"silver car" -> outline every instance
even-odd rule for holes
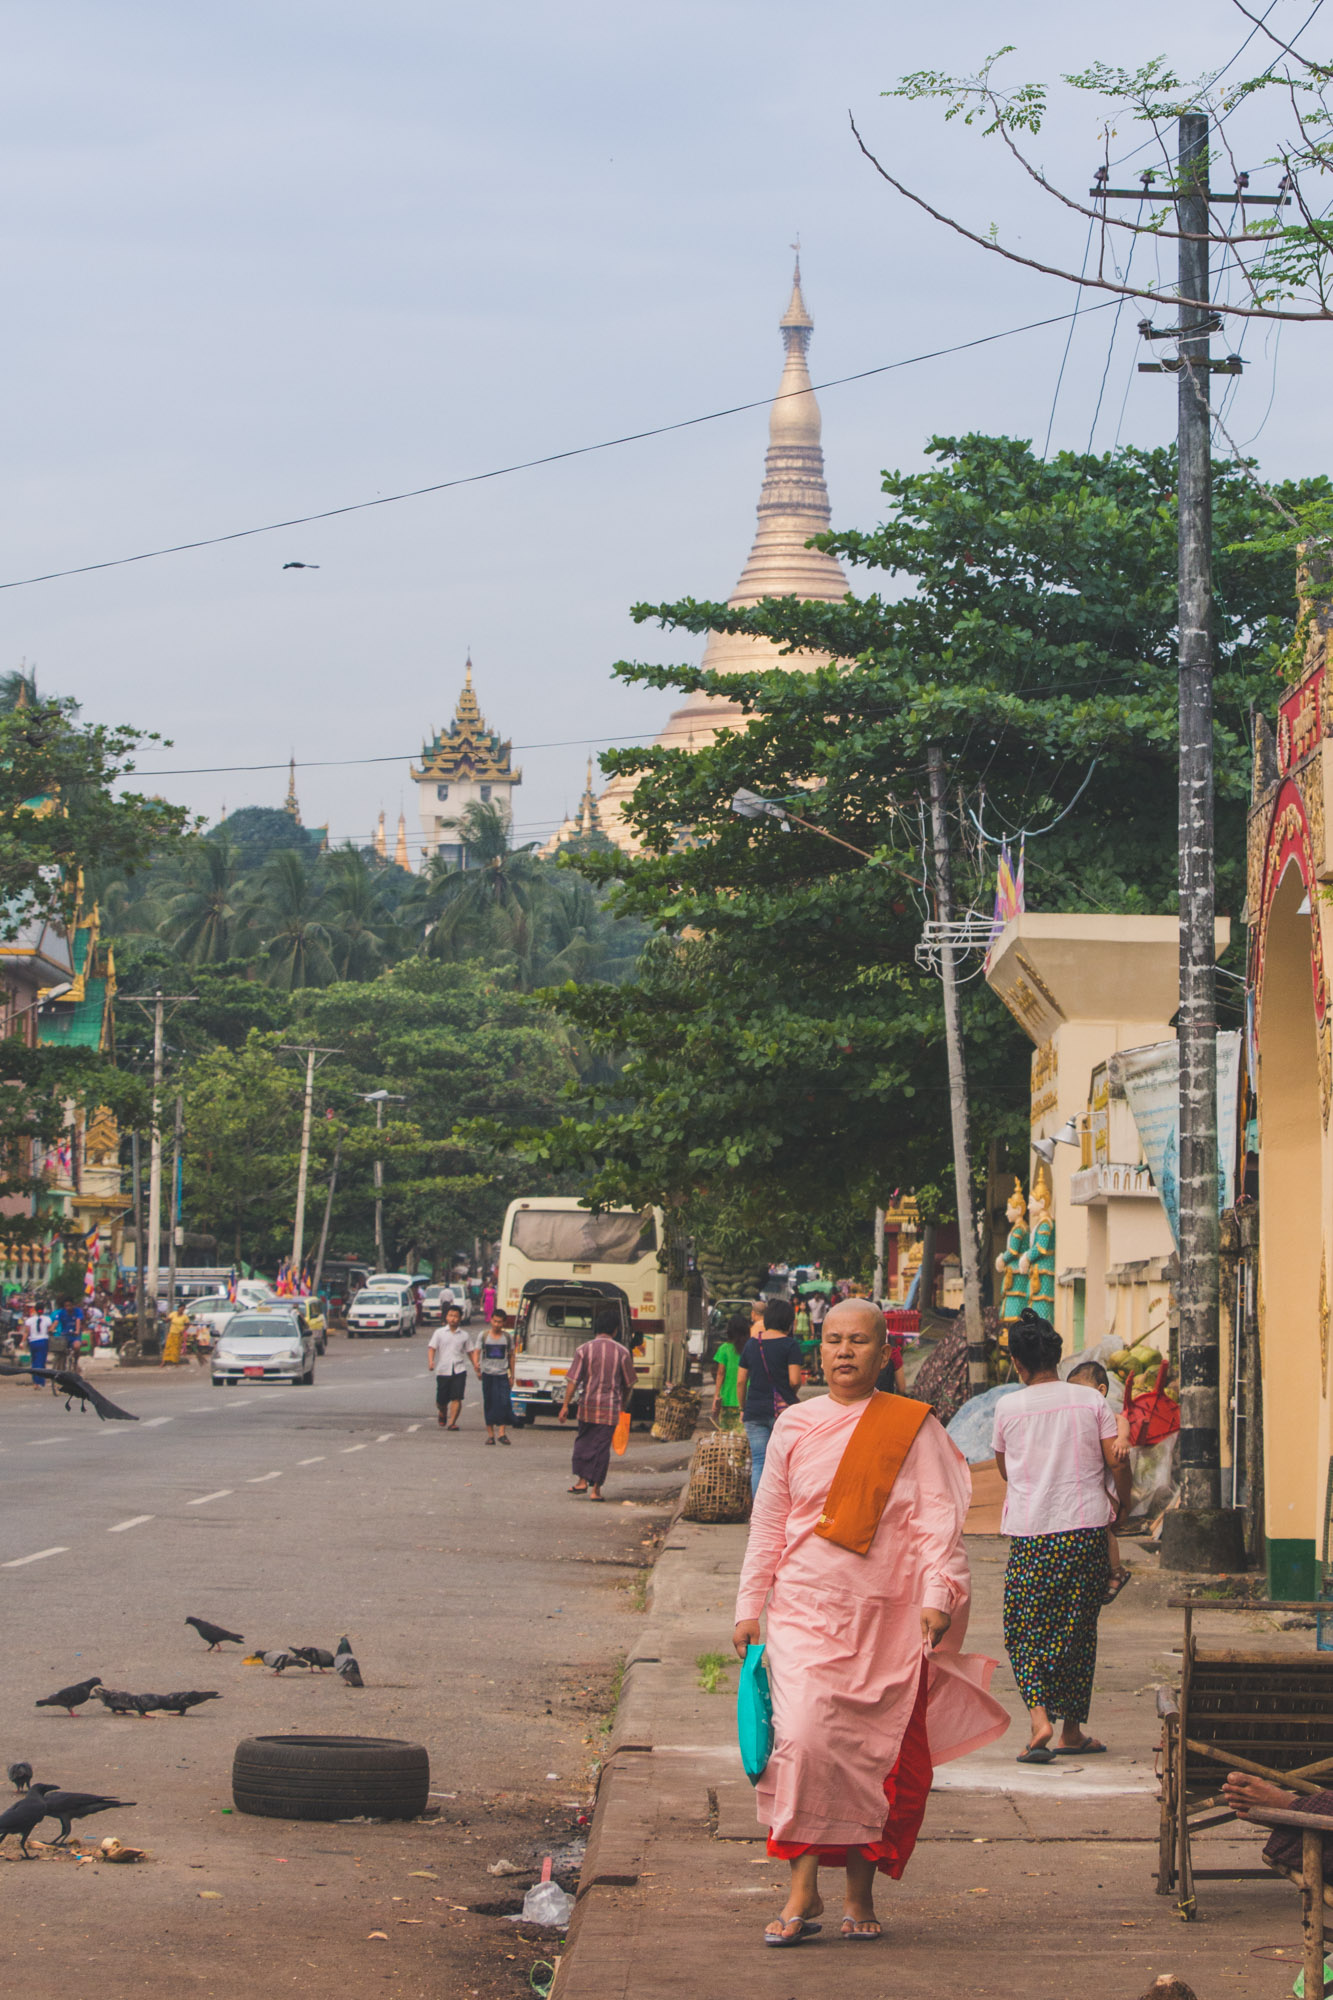
[[[316,1339],[304,1321],[289,1309],[259,1309],[241,1311],[230,1318],[219,1332],[211,1354],[212,1383],[215,1388],[244,1381],[286,1382],[310,1387],[315,1380]]]

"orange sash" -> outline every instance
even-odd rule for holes
[[[926,1418],[933,1413],[929,1404],[876,1390],[847,1442],[814,1532],[856,1554],[868,1554],[884,1509],[909,1450]]]

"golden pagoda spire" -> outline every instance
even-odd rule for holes
[[[387,860],[387,849],[384,812],[382,808],[379,813],[377,830],[374,839],[374,848],[377,855],[381,860]]]
[[[411,865],[408,852],[404,811],[400,809],[394,858],[396,865],[406,870],[410,870]]]
[[[289,762],[289,784],[284,808],[299,827],[301,823],[300,812],[295,783],[295,762],[293,754]]]

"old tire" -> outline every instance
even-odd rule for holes
[[[404,1820],[419,1817],[429,1797],[429,1759],[425,1747],[405,1741],[356,1736],[324,1736],[295,1734],[252,1737],[240,1741],[234,1754],[232,1782],[235,1809],[252,1815],[296,1820],[325,1821],[363,1817],[381,1820]]]

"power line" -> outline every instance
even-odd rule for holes
[[[106,559],[1,582],[0,590],[10,590],[140,563],[308,525],[511,476],[515,474],[641,442],[763,408],[789,397],[821,392],[975,348],[1077,318],[1080,309],[1077,305],[1071,313],[1063,313],[814,384],[807,390],[788,391],[592,443],[547,454],[475,474],[458,476],[406,490],[208,537],[197,538],[118,558]],[[1081,308],[1085,312],[1106,309],[1114,300],[1099,306]]]

